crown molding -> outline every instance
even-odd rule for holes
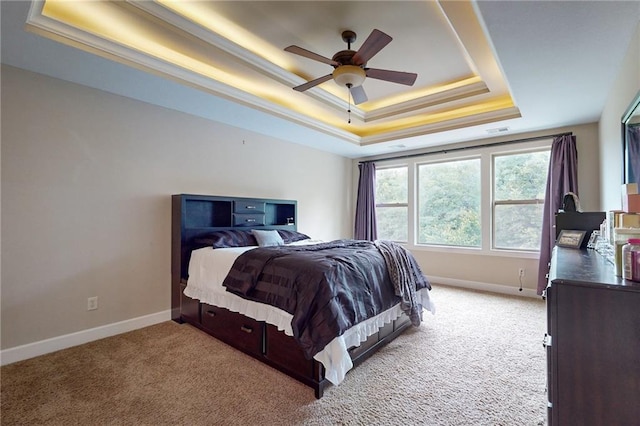
[[[432,94],[413,99],[386,107],[379,108],[366,113],[365,122],[373,122],[381,119],[421,110],[426,108],[440,105],[457,100],[470,98],[482,94],[489,93],[489,89],[484,82],[480,81],[459,87],[448,89]]]
[[[509,107],[498,110],[489,112],[470,115],[465,117],[412,127],[396,131],[387,132],[383,134],[362,137],[360,144],[364,146],[401,139],[429,134],[489,123],[522,117],[517,107]]]

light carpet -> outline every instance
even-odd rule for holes
[[[1,367],[1,425],[388,425],[545,425],[547,397],[545,391],[546,361],[542,340],[546,327],[545,306],[542,300],[493,294],[435,285],[432,293],[437,309],[436,316],[426,312],[420,328],[411,328],[347,375],[342,385],[328,387],[322,399],[316,400],[311,389],[188,325],[167,322]]]

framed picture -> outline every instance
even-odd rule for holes
[[[579,249],[587,231],[573,230],[561,230],[556,242],[556,245],[562,247],[574,248]]]

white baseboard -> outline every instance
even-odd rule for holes
[[[447,278],[443,277],[428,276],[429,281],[435,285],[440,284],[455,287],[459,287],[483,291],[505,294],[542,299],[540,298],[542,297],[536,294],[536,290],[524,288],[520,292],[518,287],[471,281]]]
[[[165,311],[115,323],[56,337],[0,351],[0,365],[5,365],[64,349],[100,339],[157,324],[171,319],[171,310]],[[525,288],[521,291],[516,287],[441,277],[429,276],[429,280],[435,285],[439,284],[476,290],[534,298],[541,298],[534,290]]]
[[[81,331],[44,340],[0,351],[0,365],[5,365],[75,346],[119,334],[142,328],[163,322],[171,320],[171,310],[164,311],[115,323]]]

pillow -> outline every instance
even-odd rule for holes
[[[285,244],[287,244],[298,241],[307,239],[311,239],[310,238],[309,236],[299,232],[291,230],[278,230],[278,232],[282,238]]]
[[[284,242],[278,231],[274,230],[267,230],[269,231],[261,230],[255,230],[255,229],[251,231],[255,237],[260,247],[271,246],[277,246],[284,245]]]
[[[256,239],[250,231],[244,230],[227,230],[223,231],[216,231],[206,235],[194,238],[193,242],[197,245],[206,246],[210,246],[215,248],[254,246],[258,245]]]

